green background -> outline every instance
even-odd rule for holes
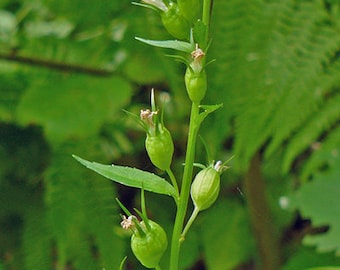
[[[139,206],[139,191],[120,186],[84,168],[72,158],[73,154],[105,164],[125,165],[164,175],[153,167],[145,153],[143,133],[121,109],[137,113],[148,106],[151,88],[155,88],[158,99],[169,98],[165,111],[165,123],[175,141],[175,158],[172,167],[179,177],[182,173],[190,106],[184,86],[184,66],[165,56],[174,52],[147,46],[137,41],[133,37],[164,40],[172,38],[163,30],[157,13],[132,5],[128,0],[73,0],[0,0],[0,269],[12,270],[69,269],[75,270],[118,269],[122,259],[127,255],[126,269],[143,269],[133,256],[129,246],[130,235],[119,227],[121,212],[114,199],[118,197],[130,210]],[[207,55],[210,60],[217,59],[207,67],[209,88],[203,104],[223,103],[223,107],[206,118],[200,133],[215,160],[226,160],[234,154],[230,169],[222,175],[221,190],[217,203],[210,209],[201,213],[189,233],[182,249],[181,269],[237,270],[256,269],[272,270],[329,269],[340,264],[340,201],[340,3],[336,0],[271,0],[215,0],[211,28],[212,43]],[[175,210],[174,202],[166,196],[146,193],[146,200],[150,218],[163,225],[170,239]],[[199,140],[196,162],[207,163],[203,143]],[[160,264],[167,270],[168,252]]]

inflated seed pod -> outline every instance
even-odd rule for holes
[[[165,232],[162,227],[153,221],[149,220],[150,229],[148,229],[145,225],[143,220],[140,224],[145,230],[144,236],[137,231],[132,235],[131,242],[131,247],[133,252],[136,257],[141,263],[143,265],[148,268],[155,268],[158,266],[161,259],[167,247],[168,242],[167,241],[167,237]]]
[[[180,10],[184,17],[190,22],[194,23],[198,18],[200,13],[201,6],[201,1],[199,0],[177,0],[177,3]]]
[[[148,155],[152,163],[161,170],[165,170],[169,169],[171,164],[174,151],[174,146],[170,132],[163,126],[162,129],[154,135],[150,135],[148,134],[146,138],[145,145]]]
[[[181,39],[189,39],[190,31],[190,25],[189,23],[181,13],[179,9],[177,4],[171,1],[167,7],[167,10],[161,13],[161,17],[163,25],[169,33],[170,34],[176,38]]]
[[[185,83],[187,92],[191,101],[195,102],[199,102],[204,98],[207,88],[207,78],[205,70],[203,70],[199,72],[194,72],[191,68],[187,67],[185,75]]]
[[[209,208],[216,200],[218,196],[220,189],[220,173],[213,167],[209,167],[202,170],[196,175],[194,180],[191,186],[191,196],[194,204],[200,211]]]

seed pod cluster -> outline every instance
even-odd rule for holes
[[[168,242],[167,241],[167,237],[165,232],[161,226],[155,222],[148,220],[149,224],[149,230],[143,220],[140,224],[143,229],[146,233],[143,235],[137,231],[132,235],[131,242],[131,248],[133,252],[136,257],[141,263],[143,265],[148,268],[155,268],[158,266],[161,259],[167,247]]]

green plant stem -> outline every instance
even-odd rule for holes
[[[199,208],[195,207],[185,227],[182,233],[181,238],[181,242],[185,240],[185,237],[188,231],[195,220],[197,216],[200,211]]]
[[[213,0],[204,0],[203,2],[203,6],[202,21],[206,27],[205,40],[205,46],[208,44],[209,36],[210,21],[211,17],[212,6]]]
[[[191,109],[189,129],[185,162],[183,177],[180,194],[175,221],[172,238],[171,244],[170,265],[170,270],[178,270],[179,256],[180,247],[181,241],[181,235],[182,231],[188,203],[190,192],[190,188],[192,180],[194,158],[195,154],[195,150],[197,135],[199,128],[199,123],[197,120],[199,113],[199,104],[193,102]]]
[[[170,168],[166,170],[167,173],[171,181],[171,182],[177,193],[178,196],[179,194],[179,190],[176,178],[173,173],[171,169],[172,168]]]

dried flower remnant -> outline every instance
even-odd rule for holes
[[[156,8],[164,12],[167,12],[168,10],[168,8],[163,1],[159,0],[142,0],[143,3],[147,4]]]
[[[131,229],[135,227],[135,225],[133,219],[137,219],[136,217],[132,215],[127,218],[126,217],[124,214],[122,217],[123,219],[121,223],[120,223],[122,228],[125,230]]]
[[[190,64],[190,66],[195,74],[200,73],[203,69],[203,59],[205,55],[205,54],[201,48],[200,49],[197,43],[196,46],[195,50],[191,52],[191,57],[192,55],[193,60]]]
[[[153,120],[153,116],[158,114],[158,112],[156,111],[152,111],[148,109],[144,109],[140,111],[140,116],[141,120],[142,120],[150,127],[154,127],[154,125],[155,125]]]

